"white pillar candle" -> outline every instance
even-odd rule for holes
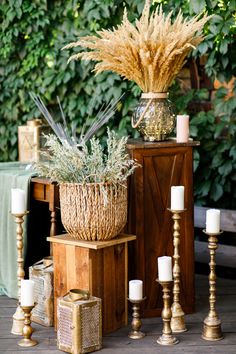
[[[189,136],[189,116],[187,115],[177,115],[176,132],[176,142],[179,143],[184,143],[188,142]]]
[[[184,186],[172,186],[171,189],[171,210],[176,210],[176,211],[180,210],[184,210]]]
[[[206,232],[209,233],[219,233],[220,229],[220,210],[214,209],[208,209],[206,213]]]
[[[162,256],[164,257],[158,257],[158,277],[159,281],[171,281],[173,280],[172,263],[172,258],[167,256]]]
[[[24,190],[20,189],[11,189],[11,213],[14,214],[21,214],[25,213],[26,209],[26,195]]]
[[[21,306],[33,306],[34,304],[34,281],[30,280],[21,280]]]
[[[141,280],[133,280],[129,281],[129,299],[134,300],[141,300],[143,297],[143,281]]]

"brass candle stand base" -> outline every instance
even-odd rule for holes
[[[170,324],[172,314],[170,304],[170,293],[172,281],[160,281],[156,278],[157,283],[158,281],[162,287],[163,291],[163,308],[162,312],[163,328],[162,335],[157,339],[157,343],[161,345],[174,345],[178,343],[179,342],[172,334],[172,332]]]
[[[207,317],[206,317],[203,324],[202,338],[205,340],[211,341],[215,341],[222,340],[223,338],[221,327],[221,322],[219,319],[215,319]]]
[[[20,302],[21,280],[22,278],[23,280],[25,274],[23,265],[24,261],[23,256],[23,230],[22,225],[24,221],[24,216],[28,214],[28,210],[24,213],[20,214],[11,214],[13,215],[15,219],[15,223],[17,224],[16,232],[17,236],[17,244],[16,242],[17,250],[17,273],[18,295],[18,305],[16,311],[13,316],[13,323],[11,331],[12,334],[18,335],[22,335],[22,332],[24,324],[24,313],[22,309],[19,304]]]
[[[135,300],[128,298],[128,299],[132,304],[132,308],[133,312],[132,315],[132,319],[131,326],[132,330],[128,335],[129,338],[134,339],[141,339],[146,336],[144,335],[146,334],[141,331],[140,331],[142,323],[141,324],[140,311],[140,305],[146,298],[145,296],[144,298],[139,300]]]
[[[210,260],[209,267],[210,265],[209,284],[209,299],[210,309],[208,314],[203,323],[202,339],[210,341],[217,341],[223,339],[221,327],[221,321],[219,318],[215,308],[216,300],[216,281],[215,264],[216,266],[215,259],[215,253],[218,246],[218,236],[223,232],[215,233],[209,233],[204,230],[203,232],[208,235],[208,247],[210,251]]]
[[[11,333],[15,335],[22,335],[22,333],[24,325],[24,313],[19,304],[13,316],[13,322],[12,326]]]
[[[171,324],[171,328],[173,333],[181,333],[187,331],[185,323],[185,315],[180,304],[180,276],[181,272],[179,262],[180,254],[179,256],[180,234],[180,224],[181,214],[187,209],[181,210],[174,210],[168,209],[172,214],[172,218],[174,222],[173,229],[173,239],[174,253],[173,257],[174,261],[173,272],[174,283],[173,288],[173,303],[171,309],[172,313]]]
[[[29,347],[37,345],[39,343],[35,340],[32,340],[31,338],[33,331],[32,327],[31,326],[31,312],[35,305],[33,306],[22,306],[22,309],[24,313],[24,325],[22,333],[22,335],[25,337],[19,341],[18,344],[20,346],[25,347]]]

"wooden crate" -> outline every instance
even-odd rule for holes
[[[177,143],[173,140],[149,143],[139,139],[130,139],[127,145],[127,149],[131,157],[141,164],[143,168],[138,168],[130,178],[129,191],[129,199],[128,232],[136,235],[137,239],[135,245],[130,249],[132,257],[132,264],[130,261],[130,273],[133,278],[143,279],[144,283],[144,294],[147,298],[143,305],[145,317],[154,317],[160,315],[163,306],[161,286],[154,280],[157,276],[157,257],[166,255],[173,256],[173,223],[171,213],[167,210],[170,206],[170,191],[172,185],[185,185],[185,207],[187,210],[181,216],[180,231],[181,235],[180,240],[180,255],[181,277],[180,282],[181,294],[181,304],[185,313],[190,313],[194,311],[195,298],[194,291],[194,235],[193,212],[193,147],[199,145],[199,142],[190,141],[187,143]]]
[[[128,242],[136,239],[136,236],[121,234],[117,238],[107,241],[89,241],[75,240],[67,235],[63,235],[47,238],[53,245],[54,271],[54,303],[55,309],[57,304],[57,298],[64,295],[72,288],[78,288],[90,291],[92,295],[102,299],[102,307],[103,329],[104,334],[114,331],[127,324],[128,319],[127,314],[127,298],[128,268]],[[56,310],[54,324],[57,325]]]

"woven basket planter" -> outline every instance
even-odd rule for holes
[[[64,183],[60,185],[60,194],[61,216],[63,225],[68,233],[73,237],[77,239],[89,240],[93,241],[100,240],[108,240],[114,238],[122,230],[126,223],[127,219],[127,191],[126,184],[122,185],[118,184],[116,185],[108,183],[103,184],[99,183],[90,183],[86,184],[72,183]]]

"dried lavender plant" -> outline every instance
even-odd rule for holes
[[[136,82],[143,92],[166,92],[174,79],[184,64],[186,56],[205,38],[200,33],[204,25],[211,16],[203,16],[199,15],[189,19],[184,19],[181,10],[172,24],[171,20],[172,12],[165,16],[160,5],[151,15],[150,12],[150,0],[146,0],[144,8],[140,19],[136,21],[135,25],[131,24],[128,19],[126,9],[124,12],[122,24],[112,30],[105,30],[97,31],[97,36],[86,36],[77,41],[69,44],[62,49],[77,47],[89,49],[89,50],[70,56],[69,61],[78,59],[98,61],[94,69],[97,74],[107,70],[110,70],[117,73],[126,79]]]
[[[115,184],[119,183],[121,184],[126,180],[129,175],[133,173],[134,169],[139,166],[134,160],[130,159],[128,154],[126,152],[126,145],[128,137],[119,138],[115,132],[108,129],[107,148],[107,152],[105,152],[106,148],[103,148],[98,139],[97,140],[94,136],[87,145],[83,140],[80,145],[74,145],[72,146],[65,141],[63,145],[55,135],[46,135],[46,145],[48,148],[48,152],[42,152],[49,160],[48,162],[40,162],[35,165],[40,175],[48,178],[59,183],[103,183],[107,182]]]

